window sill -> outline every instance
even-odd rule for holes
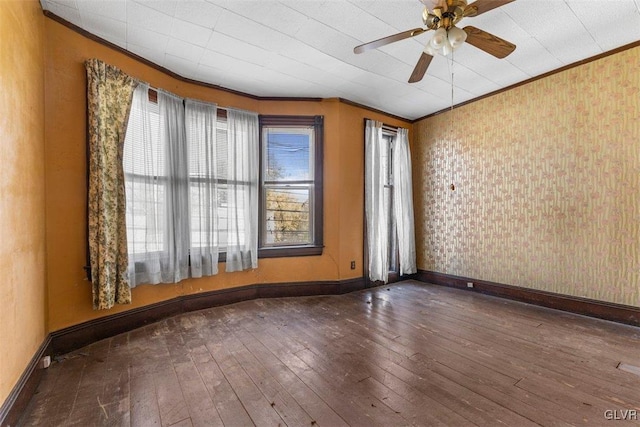
[[[310,246],[289,246],[267,247],[260,248],[258,252],[258,258],[267,258],[288,257],[311,256],[315,256],[322,255],[324,246]]]

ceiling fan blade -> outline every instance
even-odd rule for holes
[[[494,9],[515,1],[516,0],[477,0],[466,8],[472,8],[478,10],[473,16],[476,16]],[[471,16],[473,15],[466,15]]]
[[[466,42],[498,58],[503,58],[515,51],[516,45],[487,32],[472,26],[468,26],[462,29],[467,33]]]
[[[430,63],[433,58],[433,56],[423,52],[420,57],[408,81],[410,83],[414,83],[420,81],[424,76]]]
[[[418,35],[428,30],[429,29],[415,28],[416,29],[409,30],[393,35],[389,36],[370,42],[354,47],[354,53],[358,54],[376,48],[395,42]]]

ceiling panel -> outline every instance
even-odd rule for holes
[[[172,38],[168,40],[166,51],[166,54],[178,57],[189,61],[189,65],[186,67],[188,70],[195,71],[205,49],[201,47],[178,39]]]
[[[173,22],[173,18],[153,8],[147,7],[146,4],[153,4],[153,2],[149,2],[142,4],[132,1],[127,1],[127,24],[129,27],[140,28],[153,31],[160,34],[170,35]]]
[[[126,22],[109,18],[91,13],[86,12],[82,14],[82,22],[86,29],[93,34],[105,39],[112,43],[116,44],[121,47],[126,47],[127,33],[127,29]]]
[[[621,43],[630,43],[640,39],[640,11],[638,10],[639,0],[604,0],[596,2],[572,0],[568,2],[568,6],[580,21],[588,28],[591,35],[602,51],[610,50],[616,47]],[[605,11],[615,17],[615,25],[601,25],[602,18],[600,14],[594,13],[594,9]]]
[[[215,31],[222,33],[250,45],[257,46],[270,51],[277,51],[280,46],[286,45],[290,37],[286,34],[261,24],[251,19],[228,10],[224,10],[221,15],[215,27]]]
[[[287,5],[282,3],[275,2],[255,1],[229,1],[220,4],[225,9],[247,18],[267,27],[291,36],[295,35],[300,28],[308,21],[308,17]]]
[[[127,6],[125,0],[111,0],[107,1],[101,0],[81,0],[76,3],[82,13],[87,12],[115,20],[125,22],[127,18]]]
[[[413,0],[377,0],[373,1],[369,0],[348,0],[353,4],[361,9],[362,13],[366,13],[381,21],[385,22],[394,28],[398,32],[409,29],[423,26],[421,15],[423,6],[420,2]],[[388,34],[379,34],[377,38],[386,36]],[[369,40],[361,40],[365,42]]]
[[[161,13],[171,17],[175,15],[178,4],[183,2],[177,0],[124,0],[130,3],[137,3],[149,8],[153,9]],[[115,0],[104,0],[108,3]],[[85,0],[77,0],[80,2],[87,1]]]
[[[127,30],[127,45],[131,44],[155,51],[159,57],[163,57],[166,52],[166,49],[169,38],[169,36],[152,31],[136,26],[128,25]]]
[[[46,4],[46,8],[43,3],[43,8],[56,15],[61,17],[70,22],[78,26],[82,27],[82,22],[81,15],[75,0],[66,0],[68,1],[59,0],[53,1],[49,0]]]
[[[58,0],[40,0],[43,8],[81,28],[182,76],[260,96],[341,97],[393,114],[412,119],[450,107],[452,87],[449,58],[436,55],[422,81],[412,84],[407,81],[424,47],[432,37],[430,32],[357,55],[352,50],[357,45],[413,28],[422,27],[421,14],[423,5],[417,0]],[[518,0],[478,16],[463,19],[457,26],[472,25],[517,44],[516,50],[505,59],[498,59],[468,44],[464,45],[453,54],[453,85],[454,103],[463,102],[632,42],[640,40],[640,0]]]
[[[269,58],[275,54],[258,46],[246,43],[222,33],[217,32],[213,32],[207,46],[208,50],[220,53],[237,59],[246,62],[248,67],[252,65],[262,66],[269,62]]]
[[[165,52],[154,49],[149,48],[138,45],[129,41],[126,46],[127,50],[156,64],[161,65],[164,63]],[[136,77],[141,77],[140,75]]]
[[[197,74],[197,67],[193,66],[193,62],[180,56],[176,56],[168,53],[166,53],[163,61],[161,65],[170,70],[179,69],[183,70],[181,73],[182,77],[191,78],[195,78]]]
[[[223,11],[223,9],[204,0],[189,0],[181,3],[179,8],[177,8],[174,16],[178,20],[180,20],[198,25],[208,29],[214,29],[219,18]]]
[[[202,47],[206,47],[212,34],[212,30],[200,26],[187,21],[183,21],[175,19],[172,24],[170,36],[177,39]]]

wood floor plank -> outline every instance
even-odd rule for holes
[[[314,420],[309,415],[288,392],[263,366],[259,359],[253,355],[230,329],[226,328],[227,335],[222,341],[222,343],[234,357],[264,396],[270,403],[273,408],[287,425],[311,425]]]
[[[640,377],[617,367],[640,366],[640,329],[449,288],[407,281],[343,295],[253,300],[176,316],[96,343],[57,359],[46,372],[19,425],[26,426],[114,425],[121,426],[384,426],[412,425],[421,426],[525,426],[608,425],[604,411],[640,411]],[[631,420],[615,420],[616,425],[633,425]]]
[[[635,398],[635,389],[639,384],[632,379],[625,378],[611,366],[601,368],[597,370],[592,369],[588,370],[583,365],[582,361],[567,353],[561,351],[553,353],[554,357],[549,356],[549,351],[544,351],[546,347],[536,347],[515,337],[511,337],[507,340],[501,339],[495,334],[489,334],[473,325],[455,329],[450,324],[438,326],[446,331],[448,337],[458,337],[470,341],[464,344],[468,346],[470,342],[479,347],[485,346],[488,342],[492,343],[492,348],[501,348],[501,354],[513,354],[516,346],[520,346],[516,355],[522,354],[532,366],[539,364],[541,360],[547,359],[547,365],[556,370],[554,375],[558,376],[567,375],[574,377],[574,380],[581,380],[591,384],[591,388],[602,388],[613,387],[615,393],[625,395],[631,393],[631,400]],[[629,383],[633,389],[625,389]],[[611,380],[617,378],[616,382]],[[636,346],[640,351],[640,346]]]
[[[347,425],[343,419],[299,378],[284,364],[249,332],[244,330],[244,333],[237,333],[238,337],[257,359],[261,361],[265,369],[271,373],[283,387],[287,389],[295,399],[305,410],[311,417],[313,422],[320,426],[333,426],[338,427]]]
[[[470,365],[472,365],[471,363]],[[504,400],[503,399],[503,401],[504,401]],[[530,412],[530,411],[529,410],[529,412]]]
[[[339,362],[339,365],[349,367],[348,371],[340,370],[340,377],[332,378],[332,382],[339,382],[343,388],[345,379],[351,378],[354,383],[359,383],[371,377],[376,377],[380,380],[380,384],[387,384],[397,381],[392,387],[396,386],[401,381],[388,372],[381,373],[371,369],[372,367],[367,363],[368,357],[361,360],[352,359],[354,346],[347,345],[339,347],[335,344],[345,336],[339,333],[329,333],[329,339],[333,339],[332,348],[340,348],[341,351],[332,353],[332,361]],[[298,348],[295,354],[303,359],[308,358],[310,363],[317,367],[321,367],[322,354],[321,345],[316,342],[309,336],[301,336],[299,332],[289,329],[285,336],[276,336],[276,340],[287,341],[288,337],[296,337],[304,344],[302,349]],[[430,411],[437,416],[439,414],[450,423],[457,423],[466,422],[463,418],[456,419],[458,415],[434,401],[428,403]],[[380,395],[374,396],[386,405],[385,398],[394,393],[393,389],[383,385],[387,392]],[[429,397],[422,394],[414,388],[412,391],[417,399],[424,403],[430,401]],[[321,321],[312,327],[306,325],[302,329],[316,332],[324,328]],[[297,327],[309,321],[310,315],[293,327],[297,331]],[[330,366],[323,375],[330,376],[333,370]],[[288,343],[288,348],[296,346]],[[308,351],[313,351],[316,353],[312,355]],[[369,370],[362,370],[366,366]],[[331,360],[325,362],[331,364]],[[372,389],[367,390],[370,394]],[[358,336],[357,340],[362,339]]]
[[[223,374],[214,360],[206,362],[201,362],[197,364],[197,368],[210,397],[211,398],[222,421],[225,426],[250,426],[255,425],[239,398]]]
[[[490,401],[457,384],[445,381],[433,372],[425,370],[417,372],[412,372],[411,381],[420,381],[429,376],[431,390],[424,394],[430,397],[435,396],[434,390],[436,390],[442,404],[446,402],[450,408],[453,404],[459,408],[455,411],[460,414],[464,412],[468,420],[481,425],[490,425],[499,420],[506,422],[510,425],[527,425],[528,420],[512,412],[506,411],[501,407]],[[350,376],[358,382],[365,378],[371,376],[369,372],[363,370],[361,365],[344,364],[342,366],[349,366],[349,370],[343,375]],[[322,357],[318,354],[311,355],[311,348],[297,353],[304,361],[317,367],[323,366],[318,362]],[[330,373],[331,369],[327,367],[326,376]],[[398,364],[395,369],[403,369]],[[332,378],[336,381],[340,381],[340,378]],[[420,386],[418,390],[424,390]]]
[[[130,391],[131,395],[130,408],[130,417],[132,426],[162,426],[160,411],[158,401],[156,394],[156,385],[152,374],[145,373],[132,376],[130,380]]]
[[[514,367],[522,372],[521,376],[533,375],[551,378],[560,383],[572,383],[577,387],[588,390],[596,397],[602,397],[607,395],[603,391],[611,392],[619,398],[625,398],[627,403],[637,400],[637,391],[627,389],[619,385],[615,379],[616,373],[612,374],[608,381],[584,374],[582,365],[563,363],[562,358],[550,359],[546,365],[540,363],[542,352],[522,350],[518,353],[514,353],[516,341],[509,346],[499,343],[493,342],[492,348],[487,350],[489,358],[479,354],[476,359],[483,360],[496,361],[495,366],[503,368],[511,365],[513,360],[523,360],[528,363],[519,362],[521,366]],[[475,344],[467,343],[464,345],[478,348],[482,347],[482,339],[478,338]],[[458,332],[451,330],[449,336],[455,336]],[[450,343],[445,346],[452,349],[456,344]],[[516,357],[503,358],[503,356],[512,354]],[[493,350],[497,345],[498,351]],[[616,403],[612,400],[609,404]],[[517,376],[517,372],[511,376]],[[636,385],[640,387],[640,382]]]
[[[83,377],[87,359],[84,353],[79,351],[73,353],[62,359],[59,366],[63,368],[63,372],[61,372],[57,382],[55,388],[51,394],[50,406],[49,411],[45,412],[41,421],[55,425],[65,425],[70,422],[69,417],[74,409],[81,381]]]
[[[105,424],[110,425],[130,425],[130,393],[129,360],[131,356],[129,349],[129,334],[122,334],[119,338],[111,340],[108,352],[103,362],[105,373],[102,389],[98,395],[100,402],[101,409],[103,409],[105,414]]]
[[[213,402],[210,397],[197,369],[194,363],[190,361],[178,364],[174,367],[184,396],[187,404],[191,422],[194,426],[223,426],[223,422],[218,413]]]
[[[361,395],[354,393],[349,389],[337,386],[329,382],[293,353],[279,341],[268,335],[261,335],[256,337],[332,408],[335,412],[351,426],[385,426],[402,424],[402,420],[398,418],[392,418],[387,411],[380,412],[381,405],[375,398]]]
[[[284,421],[278,414],[271,404],[256,386],[240,364],[217,338],[214,342],[210,342],[207,347],[214,358],[225,377],[242,403],[244,408],[251,418],[254,424],[259,425],[285,425]]]
[[[153,375],[160,414],[161,421],[163,426],[169,426],[190,417],[189,416],[189,410],[176,373],[174,361],[177,363],[185,360],[182,355],[182,352],[177,356],[170,351],[179,345],[175,341],[179,339],[174,332],[172,318],[167,321],[163,322],[166,333],[165,338],[165,342],[170,355],[169,361],[165,367],[159,366]]]
[[[30,403],[20,422],[20,424],[37,426],[42,425],[61,426],[66,422],[73,407],[76,391],[82,377],[82,373],[85,363],[84,358],[72,353],[62,358],[58,358],[54,360],[42,379],[35,397]]]
[[[535,307],[513,301],[508,301],[493,297],[486,297],[481,304],[466,304],[456,295],[457,299],[449,297],[443,304],[436,305],[433,309],[444,315],[463,321],[475,326],[481,324],[497,332],[529,341],[538,346],[544,346],[553,348],[555,352],[564,350],[569,356],[578,354],[591,357],[607,357],[612,352],[602,352],[603,344],[608,343],[615,351],[617,357],[624,352],[628,358],[640,360],[640,355],[633,350],[638,344],[640,336],[636,328],[624,325],[617,325],[623,334],[615,341],[609,341],[605,326],[611,323],[590,318],[594,328],[578,328],[575,319],[581,316],[571,315],[542,307]],[[539,312],[539,326],[521,325],[513,321],[514,317],[495,314],[519,310],[535,310]],[[416,288],[406,290],[421,300],[427,300],[424,296],[432,297],[434,292]],[[573,329],[564,326],[565,319],[573,319]],[[579,339],[570,332],[581,331]],[[561,321],[557,322],[550,321],[549,317]],[[563,331],[560,333],[549,333],[553,331]],[[463,291],[453,290],[463,294]]]

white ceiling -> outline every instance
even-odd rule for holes
[[[441,56],[434,58],[423,80],[413,84],[406,83],[429,37],[431,32],[357,55],[352,52],[357,45],[422,25],[421,17],[422,5],[418,0],[146,0],[41,0],[43,8],[89,32],[185,77],[260,96],[342,98],[409,119],[415,119],[451,106],[451,83],[450,60]],[[640,0],[517,0],[479,16],[463,19],[458,26],[473,25],[516,44],[516,50],[505,59],[498,59],[466,43],[454,53],[454,104],[460,103],[632,42],[640,40]]]

